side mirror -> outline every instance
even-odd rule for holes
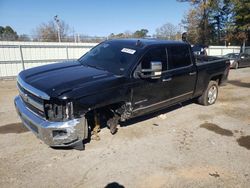
[[[162,73],[162,62],[155,61],[151,61],[153,62],[150,62],[150,69],[142,69],[141,72],[141,77],[144,78],[159,79],[161,77]]]

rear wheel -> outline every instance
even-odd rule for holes
[[[203,93],[198,99],[199,104],[205,105],[206,106],[214,104],[216,102],[218,95],[218,83],[215,81],[210,81],[206,89]]]

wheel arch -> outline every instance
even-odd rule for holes
[[[223,76],[223,74],[217,74],[219,75],[215,75],[211,76],[209,80],[208,81],[208,85],[210,81],[215,81],[219,84],[217,85],[221,85]]]

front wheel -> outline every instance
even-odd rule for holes
[[[205,105],[206,106],[214,104],[216,102],[218,95],[218,83],[215,81],[210,81],[206,89],[203,93],[198,99],[199,104]]]

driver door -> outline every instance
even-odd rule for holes
[[[145,112],[153,110],[158,108],[163,104],[164,100],[170,98],[170,94],[169,90],[162,88],[170,87],[168,82],[163,82],[162,79],[164,76],[164,71],[166,70],[167,66],[167,61],[166,48],[164,47],[154,47],[156,48],[149,49],[146,53],[142,58],[137,67],[135,71],[134,78],[134,86],[132,90],[133,94],[132,101],[132,105],[135,112]],[[141,71],[143,69],[149,69],[151,64],[151,62],[161,62],[162,64],[162,74],[159,78],[155,79],[151,78],[152,77],[144,78],[140,77],[137,73]]]

